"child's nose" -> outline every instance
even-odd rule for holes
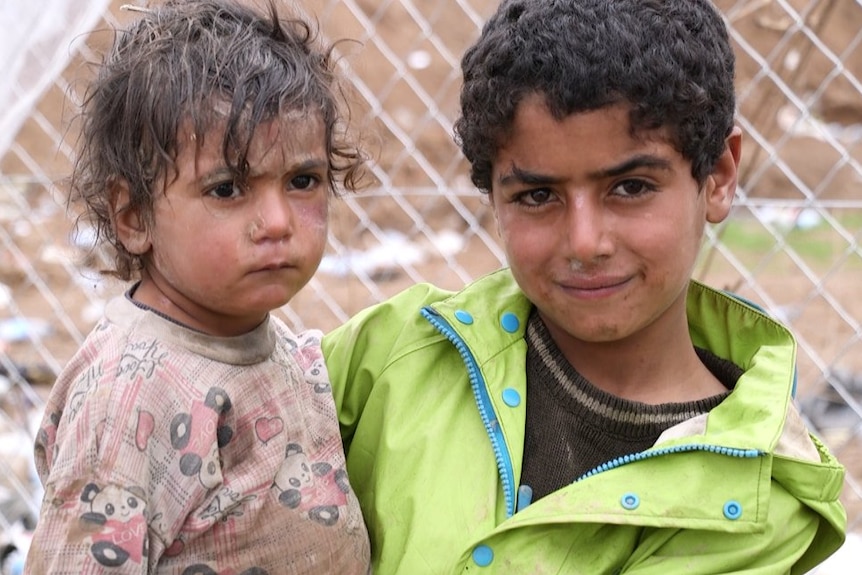
[[[270,186],[265,190],[261,190],[258,194],[258,199],[256,203],[256,211],[255,224],[252,229],[252,237],[253,241],[281,240],[293,234],[294,216],[292,207],[288,197],[280,186]]]

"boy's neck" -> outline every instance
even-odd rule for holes
[[[681,324],[673,329],[661,328],[643,330],[629,337],[617,341],[596,343],[580,341],[569,337],[561,338],[558,330],[549,325],[548,329],[564,356],[575,369],[595,386],[612,395],[631,401],[654,404],[695,401],[726,392],[725,386],[710,372],[697,355],[690,337],[684,315]]]

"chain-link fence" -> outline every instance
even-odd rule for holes
[[[710,229],[696,277],[755,301],[787,323],[799,337],[799,401],[807,419],[849,469],[844,496],[852,531],[862,532],[862,299],[858,292],[862,282],[862,50],[862,3],[858,0],[718,0],[731,28],[738,57],[739,122],[745,133],[740,193],[731,219]],[[339,45],[340,63],[351,79],[356,96],[355,114],[375,153],[374,182],[365,192],[338,200],[327,255],[310,285],[283,312],[289,323],[330,329],[362,308],[419,280],[454,288],[504,263],[488,206],[470,184],[465,163],[451,137],[460,81],[459,59],[497,0],[304,0],[301,9],[315,16],[328,39],[355,38]],[[74,145],[74,107],[97,51],[111,38],[108,28],[131,17],[108,0],[6,0],[0,8],[0,26],[12,41],[0,40],[0,183],[0,529],[7,532],[33,521],[40,494],[30,461],[32,435],[47,388],[100,314],[106,300],[122,288],[98,276],[96,262],[80,260],[91,239],[85,228],[75,231],[62,205],[63,177],[68,173]]]

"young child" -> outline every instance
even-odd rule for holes
[[[100,235],[115,250],[115,275],[136,281],[124,296],[110,302],[103,318],[59,377],[52,390],[36,444],[37,467],[46,492],[26,565],[29,573],[320,574],[367,574],[370,550],[358,503],[348,483],[338,425],[317,331],[294,334],[270,312],[287,303],[315,272],[325,248],[329,200],[338,183],[353,188],[363,157],[345,134],[334,62],[304,21],[279,19],[274,3],[267,14],[223,0],[175,0],[141,12],[139,20],[120,33],[87,94],[83,108],[82,146],[72,180],[73,199],[81,200]]]
[[[463,59],[462,114],[455,129],[476,185],[487,194],[510,267],[479,279],[456,294],[421,284],[363,313],[324,338],[323,345],[347,449],[348,469],[368,523],[375,574],[459,573],[650,574],[805,573],[833,552],[843,541],[846,518],[839,499],[844,473],[838,462],[804,427],[792,401],[796,344],[789,331],[746,302],[690,280],[706,224],[721,222],[731,210],[741,152],[741,132],[734,124],[734,57],[722,18],[707,0],[504,0]]]

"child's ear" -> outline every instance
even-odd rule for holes
[[[130,193],[128,183],[123,179],[118,179],[111,184],[111,209],[112,221],[118,240],[129,253],[135,255],[142,255],[148,252],[151,247],[149,231],[143,218],[138,209],[130,207]]]
[[[725,148],[712,173],[708,176],[705,189],[707,205],[706,220],[711,223],[718,223],[724,220],[730,212],[736,189],[739,164],[741,155],[742,139],[742,133],[740,128],[735,126],[725,141]]]

